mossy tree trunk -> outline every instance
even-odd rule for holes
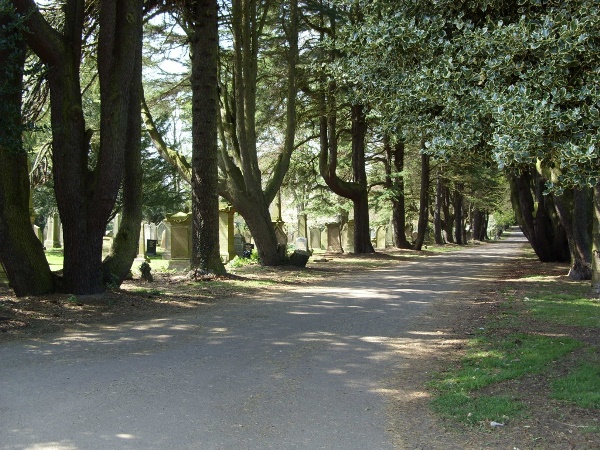
[[[423,245],[428,225],[429,211],[429,198],[430,176],[430,155],[423,152],[421,155],[421,172],[420,195],[419,213],[416,239],[413,245],[413,250],[421,250]],[[423,143],[421,147],[425,147]]]
[[[123,179],[130,122],[129,116],[135,108],[129,106],[131,102],[140,102],[136,94],[139,80],[136,75],[137,59],[142,55],[137,50],[140,44],[142,21],[142,0],[108,0],[100,2],[97,57],[98,75],[100,87],[100,144],[93,159],[90,144],[91,132],[86,129],[79,74],[82,57],[83,31],[86,18],[86,3],[81,0],[67,0],[63,6],[64,24],[60,30],[56,30],[46,21],[32,0],[13,0],[19,11],[27,17],[27,43],[48,68],[48,82],[50,90],[53,162],[53,170],[56,198],[63,226],[64,246],[64,273],[61,287],[64,291],[77,294],[89,294],[101,292],[105,289],[101,258],[104,232]]]
[[[0,130],[0,261],[4,267],[11,286],[17,296],[45,294],[54,291],[54,279],[45,256],[42,244],[34,234],[30,217],[30,189],[28,167],[28,157],[22,146],[22,137],[21,104],[25,55],[25,42],[21,34],[22,26],[13,8],[6,2],[0,2],[0,119],[1,123]]]
[[[220,257],[219,236],[218,162],[218,144],[217,119],[219,99],[218,94],[218,52],[219,48],[218,25],[218,5],[216,0],[199,0],[190,2],[185,13],[188,24],[188,35],[190,42],[192,99],[192,250],[190,264],[193,269],[220,274],[225,273],[225,269]]]
[[[566,262],[570,260],[569,246],[565,230],[557,216],[552,197],[548,195],[543,195],[545,188],[545,180],[533,167],[519,173],[507,174],[511,190],[511,199],[517,222],[541,262]]]

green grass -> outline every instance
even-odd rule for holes
[[[52,271],[57,271],[63,268],[63,249],[53,249],[45,251],[46,257]]]
[[[471,425],[476,425],[493,421],[501,423],[505,423],[518,416],[524,412],[525,407],[522,403],[507,396],[482,396],[478,397],[470,395],[464,392],[448,392],[439,396],[432,401],[432,409],[441,415],[448,418]]]
[[[593,300],[585,298],[580,294],[576,293],[560,294],[562,293],[548,293],[543,295],[528,297],[526,300],[528,309],[536,319],[557,323],[562,325],[586,327],[596,328],[600,328],[600,302],[597,300]]]
[[[552,387],[552,397],[556,399],[570,402],[584,408],[589,408],[600,409],[600,361],[597,357],[595,361],[582,363],[577,367],[568,375],[555,381]]]
[[[579,342],[566,337],[557,338],[535,335],[521,334],[510,335],[500,340],[491,336],[485,336],[472,340],[469,344],[470,348],[459,369],[453,371],[444,375],[442,379],[432,383],[432,386],[440,391],[455,392],[469,392],[478,390],[498,382],[519,378],[525,375],[539,372],[543,370],[552,362],[571,352],[582,345]]]

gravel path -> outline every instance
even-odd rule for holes
[[[388,269],[341,277],[325,285],[307,286],[261,298],[219,304],[202,313],[176,316],[109,327],[91,327],[38,340],[16,340],[0,345],[0,449],[392,449],[398,441],[390,431],[386,408],[386,381],[395,371],[410,370],[410,356],[397,351],[397,342],[428,338],[419,331],[419,318],[437,301],[447,301],[493,273],[498,265],[514,258],[525,241],[520,233],[512,232],[504,242],[407,262],[392,263]]]

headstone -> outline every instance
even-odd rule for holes
[[[277,221],[273,223],[274,227],[278,245],[288,246],[287,245],[288,241],[286,232],[285,231],[285,223],[282,221]]]
[[[342,248],[344,252],[353,253],[354,251],[354,220],[349,220],[342,229],[342,233],[341,237],[342,241]]]
[[[113,237],[117,237],[116,236],[120,227],[121,221],[121,215],[117,213],[114,217],[113,220]]]
[[[308,242],[307,238],[303,237],[298,237],[295,242],[295,246],[296,250],[301,251],[307,252],[308,250]]]
[[[165,219],[162,223],[166,227],[161,241],[161,246],[163,249],[162,259],[166,260],[171,259],[171,226],[169,222]]]
[[[43,232],[41,228],[36,225],[33,225],[33,229],[36,236],[43,244],[44,241],[43,236]]]
[[[191,254],[191,228],[192,220],[191,213],[185,213],[181,212],[170,216],[167,219],[171,227],[171,261],[178,260],[186,260],[188,265]]]
[[[386,234],[385,239],[386,247],[394,247],[394,235],[393,230],[394,232],[394,227],[392,223],[389,223],[386,227]]]
[[[383,249],[385,249],[386,237],[386,230],[385,226],[381,226],[377,228],[376,235],[376,248]]]
[[[244,244],[243,237],[239,234],[235,234],[234,237],[234,250],[236,255],[240,257],[241,257],[244,250]]]
[[[343,253],[341,244],[340,227],[340,223],[328,223],[327,226],[327,251],[333,253]]]
[[[103,238],[102,255],[102,259],[103,259],[109,254],[112,247],[113,239],[112,237],[108,236],[104,236]]]
[[[160,247],[164,248],[163,244],[164,242],[166,226],[164,221],[163,221],[158,224],[157,229],[157,240]]]
[[[149,235],[146,236],[147,239],[156,240],[158,240],[157,226],[153,223],[150,223],[149,226]]]
[[[60,248],[62,247],[60,239],[61,227],[59,215],[56,212],[53,216],[49,217],[46,226],[46,237],[44,242],[44,246],[48,249],[53,248]]]
[[[219,210],[219,240],[220,256],[224,263],[233,259],[236,255],[234,235],[235,228],[234,227],[234,216],[235,210],[231,207],[224,207]]]
[[[305,214],[299,214],[297,218],[298,222],[298,237],[307,238],[308,236],[307,219],[307,215]]]
[[[320,248],[326,250],[327,250],[328,246],[328,231],[326,226],[322,231],[321,229],[320,237],[320,241],[321,243]]]
[[[295,250],[290,257],[290,264],[299,267],[305,267],[307,262],[311,255],[311,252],[298,250]]]
[[[310,230],[309,247],[313,249],[321,249],[321,230],[318,228],[311,228]]]
[[[145,239],[151,239],[152,234],[151,231],[150,224],[146,223],[144,223],[143,226]]]
[[[140,229],[140,234],[138,242],[138,254],[136,258],[136,263],[138,261],[137,260],[141,260],[145,261],[146,256],[145,237],[145,228],[144,224],[141,224]]]

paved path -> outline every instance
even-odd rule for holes
[[[386,430],[385,380],[393,371],[406,370],[410,362],[390,345],[397,339],[421,339],[416,318],[438,298],[450,299],[500,264],[517,255],[524,241],[521,234],[514,232],[507,241],[414,261],[394,263],[389,268],[337,279],[327,284],[300,288],[253,301],[219,304],[201,314],[178,316],[53,336],[40,341],[14,341],[0,345],[0,449],[392,449],[392,437]]]

